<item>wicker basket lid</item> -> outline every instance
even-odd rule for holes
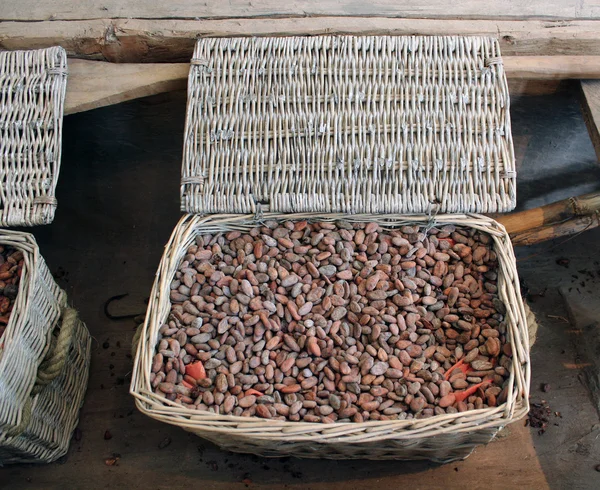
[[[516,203],[516,174],[509,113],[509,95],[497,40],[477,37],[387,37],[321,36],[317,37],[201,39],[197,42],[190,69],[181,192],[182,210],[192,213],[252,213],[259,209],[280,212],[410,213],[453,212],[501,212],[513,209]]]
[[[62,123],[67,77],[67,59],[65,50],[60,47],[27,51],[0,51],[0,226],[29,226],[49,223],[53,221],[56,206],[55,191],[60,167]]]

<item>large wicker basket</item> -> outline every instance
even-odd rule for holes
[[[526,319],[512,246],[505,229],[489,217],[469,213],[506,211],[515,206],[515,165],[510,129],[508,92],[497,42],[493,39],[448,37],[342,37],[242,39],[205,39],[198,41],[189,77],[187,119],[181,192],[183,210],[194,213],[237,213],[241,214],[185,215],[171,236],[160,264],[138,346],[131,387],[138,408],[153,418],[181,427],[230,450],[269,456],[293,456],[321,458],[422,459],[444,462],[467,457],[476,445],[489,442],[499,428],[527,414],[530,377],[529,348]],[[258,220],[375,221],[386,229],[408,224],[451,224],[475,228],[490,233],[499,259],[499,294],[507,309],[507,331],[514,352],[507,402],[495,407],[422,419],[329,424],[267,420],[191,410],[154,394],[149,380],[159,329],[170,313],[170,282],[188,247],[198,234],[250,229]]]
[[[6,330],[0,341],[0,465],[18,462],[51,462],[65,454],[73,431],[77,423],[79,411],[87,385],[91,339],[84,324],[80,321],[75,311],[67,306],[66,294],[55,283],[39,251],[33,235],[27,233],[1,230],[0,235],[0,244],[17,248],[23,252],[24,262],[18,295]]]
[[[53,221],[57,204],[55,190],[59,173],[61,154],[62,123],[67,76],[67,59],[65,50],[59,46],[50,48],[28,51],[10,51],[0,52],[0,88],[2,95],[2,103],[0,107],[0,226],[29,226],[47,224]]]

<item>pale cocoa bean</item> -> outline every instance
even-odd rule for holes
[[[401,369],[390,368],[386,370],[385,374],[388,378],[393,379],[399,379],[403,377],[403,373]]]
[[[303,306],[299,308],[298,313],[299,315],[304,316],[308,315],[311,311],[313,306],[313,303],[309,301],[310,302],[306,302]]]
[[[452,389],[450,382],[446,381],[442,381],[440,384],[440,393],[439,393],[441,397],[444,397],[450,393]]]
[[[243,397],[238,400],[238,405],[243,408],[248,408],[256,403],[256,396],[254,395],[249,395]]]
[[[224,399],[222,407],[224,415],[225,414],[230,414],[233,409],[235,405],[236,400],[235,396],[227,395]]]
[[[337,395],[331,394],[330,394],[328,399],[329,403],[334,410],[339,410],[341,406],[341,402],[339,397]]]
[[[385,373],[389,366],[389,364],[385,362],[376,362],[370,370],[370,373],[376,376],[377,376],[381,375]]]
[[[346,316],[347,312],[346,308],[341,306],[339,306],[335,308],[331,314],[331,319],[334,321],[340,320],[344,317]]]
[[[471,367],[476,371],[485,371],[493,369],[493,364],[487,361],[479,360],[473,360],[471,363]]]
[[[319,273],[325,276],[333,276],[336,272],[336,267],[333,265],[327,265],[318,268]]]
[[[227,379],[225,375],[221,373],[222,374],[218,374],[215,380],[215,387],[219,392],[224,393],[227,391],[228,386]]]

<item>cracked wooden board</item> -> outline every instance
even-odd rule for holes
[[[0,22],[0,49],[30,49],[59,44],[65,48],[71,57],[121,62],[184,62],[190,60],[196,37],[313,35],[338,34],[369,35],[478,35],[498,37],[503,56],[547,56],[562,55],[577,56],[600,53],[600,19],[561,21],[544,19],[506,20],[411,18],[388,18],[380,11],[374,17],[336,16],[329,12],[322,17],[244,18],[194,19],[172,19],[109,18],[107,12],[103,17],[85,20],[40,20],[30,21],[23,19]]]
[[[77,2],[54,0],[43,2],[36,0],[23,0],[5,4],[0,18],[4,20],[47,20],[121,18],[183,19],[299,16],[301,17],[330,15],[353,16],[372,16],[377,15],[391,17],[457,19],[462,18],[511,19],[534,18],[567,20],[600,17],[600,4],[595,0],[530,0],[526,2],[519,0],[506,0],[502,2],[482,2],[474,0],[453,3],[452,8],[448,8],[448,2],[444,0],[373,0],[369,2],[358,2],[354,0],[290,0],[283,2],[279,0],[229,0],[225,2],[210,0],[200,3],[193,0],[174,0],[170,2],[150,2],[139,0],[124,2],[120,0],[81,0]]]

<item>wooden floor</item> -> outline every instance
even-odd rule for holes
[[[116,488],[139,489],[194,488],[213,489],[246,488],[350,489],[359,488],[486,488],[490,489],[515,488],[542,489],[549,488],[534,450],[529,430],[520,423],[512,425],[498,441],[479,449],[464,461],[438,466],[422,462],[392,462],[279,459],[264,459],[251,456],[223,452],[194,435],[150,421],[137,412],[130,414],[126,403],[113,420],[93,413],[88,405],[82,421],[82,439],[74,444],[66,463],[42,468],[20,468],[1,470],[0,474],[12,488]],[[112,452],[122,454],[116,466],[104,465],[104,458],[113,457]],[[113,438],[106,442],[103,437],[103,426],[109,427]],[[158,448],[169,440],[171,444],[163,449]]]

